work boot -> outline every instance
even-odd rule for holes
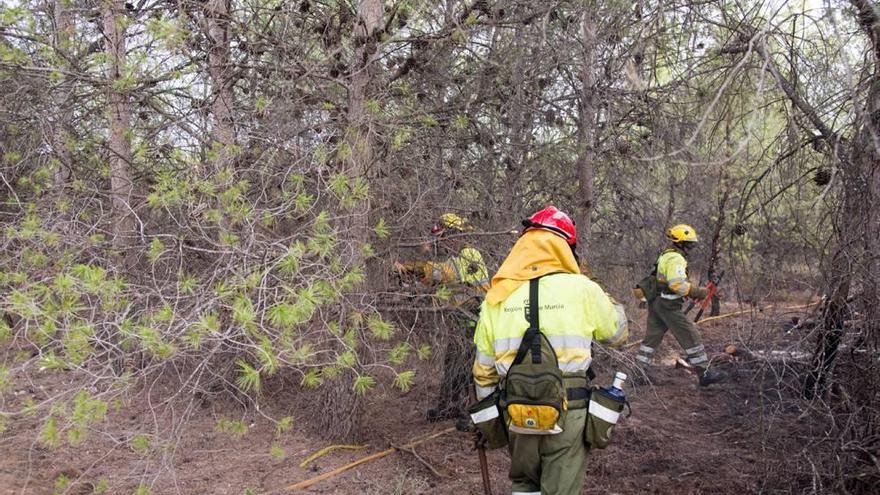
[[[699,386],[706,387],[712,384],[720,382],[725,380],[728,378],[728,374],[722,370],[712,369],[702,370],[699,373]]]

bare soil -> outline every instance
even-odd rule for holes
[[[436,373],[424,372],[414,390],[402,395],[389,390],[376,394],[367,407],[362,450],[336,450],[301,469],[301,461],[330,443],[311,428],[310,415],[316,414],[305,397],[291,393],[277,393],[262,410],[246,409],[238,405],[191,401],[164,405],[144,399],[168,396],[173,391],[158,385],[111,410],[106,422],[76,448],[65,443],[52,450],[35,441],[43,422],[42,417],[11,421],[0,439],[0,494],[91,494],[101,478],[107,481],[107,493],[130,494],[143,484],[154,494],[274,494],[289,493],[284,487],[333,469],[364,456],[452,426],[452,422],[428,423],[423,419],[437,386]],[[764,492],[794,493],[795,453],[805,447],[804,434],[810,427],[791,391],[779,385],[793,377],[769,375],[758,360],[716,358],[718,366],[731,372],[731,381],[704,389],[696,387],[696,377],[673,365],[680,349],[668,334],[653,369],[653,385],[628,387],[633,414],[619,424],[611,447],[589,454],[584,493],[733,494]],[[412,452],[399,452],[358,467],[306,490],[311,493],[374,494],[482,493],[479,465],[470,434],[454,432],[419,446]],[[775,314],[770,318],[747,316],[724,319],[702,326],[708,350],[717,357],[728,342],[738,342],[741,347],[785,349],[796,336],[787,336],[773,323],[787,316]],[[39,401],[73,384],[58,373],[36,375],[39,381],[17,382],[4,406],[8,408],[30,396]],[[509,460],[505,450],[488,452],[494,494],[510,493],[506,472]],[[245,421],[249,428],[242,437],[214,430],[219,417]],[[294,430],[276,438],[275,425],[265,417],[294,416]],[[146,452],[133,451],[128,442],[135,433],[149,435],[153,442]],[[614,368],[607,354],[599,357],[599,383],[608,383]],[[632,342],[641,337],[644,313],[636,311]],[[184,413],[192,416],[178,432],[170,429]],[[55,486],[62,475],[71,481],[66,487]],[[269,452],[275,442],[284,452]],[[638,345],[629,345],[630,359]]]

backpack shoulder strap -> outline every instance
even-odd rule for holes
[[[526,353],[531,349],[532,353],[532,361],[535,365],[541,363],[541,349],[539,319],[539,309],[538,296],[539,280],[541,277],[529,280],[529,310],[528,314],[529,322],[529,327],[524,334],[519,348],[513,362],[514,365],[521,363],[524,358]]]

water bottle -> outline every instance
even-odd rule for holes
[[[627,378],[626,374],[622,372],[617,372],[614,379],[612,386],[605,390],[616,399],[622,402],[626,400],[625,394],[622,389],[624,383]]]

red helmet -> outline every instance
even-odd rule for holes
[[[522,223],[525,228],[524,233],[532,229],[540,229],[550,231],[566,240],[569,245],[575,246],[577,241],[575,224],[568,215],[553,206],[549,206],[531,215],[529,219],[523,221]]]

